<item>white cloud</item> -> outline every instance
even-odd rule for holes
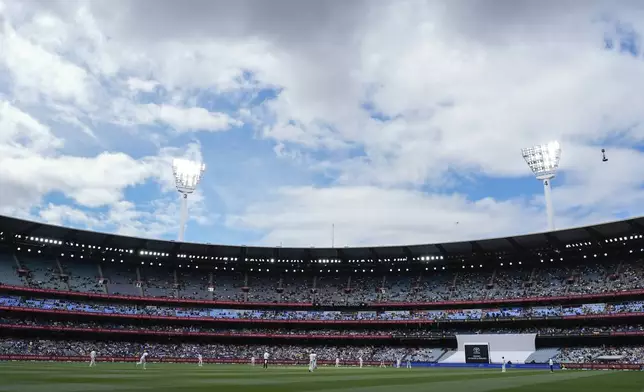
[[[127,81],[128,88],[133,91],[153,92],[158,85],[159,87],[159,82],[152,80],[144,80],[137,78],[129,78]]]
[[[375,187],[347,187],[325,188],[300,187],[282,189],[272,196],[271,201],[260,203],[251,207],[240,216],[230,217],[228,223],[232,227],[252,229],[269,233],[261,240],[265,245],[283,242],[284,246],[331,246],[331,227],[335,223],[335,242],[336,246],[353,245],[413,244],[420,243],[447,242],[456,239],[475,239],[496,235],[510,235],[516,233],[518,220],[523,223],[523,231],[533,231],[542,227],[544,218],[536,208],[532,208],[520,200],[500,202],[488,198],[477,200],[468,200],[466,196],[457,194],[445,195],[427,195],[421,192],[401,190],[385,190]]]
[[[125,188],[140,184],[150,178],[154,177],[157,170],[155,163],[144,160],[139,161],[121,153],[103,153],[93,158],[65,156],[57,157],[25,156],[19,157],[6,157],[0,158],[0,178],[6,183],[21,187],[31,187],[41,195],[53,192],[61,192],[83,206],[92,207],[97,207],[117,202],[122,197],[122,193]]]
[[[95,227],[98,222],[98,220],[92,218],[86,213],[80,210],[67,205],[59,205],[49,204],[39,211],[39,218],[51,224],[62,226],[68,225],[75,225],[83,227]]]
[[[48,127],[26,113],[22,111],[8,102],[0,100],[0,155],[7,157],[11,154],[19,154],[28,151],[43,153],[62,147],[63,141],[52,135]]]
[[[3,32],[0,36],[0,53],[4,54],[0,57],[0,66],[10,73],[11,78],[12,92],[15,98],[25,101],[46,101],[50,100],[66,102],[84,108],[91,104],[92,96],[92,78],[83,68],[66,61],[58,54],[29,41],[17,33],[6,21],[3,27]]]
[[[174,238],[178,231],[179,205],[178,196],[166,198],[152,202],[139,205],[123,200],[111,205],[106,212],[88,211],[66,205],[47,204],[40,209],[34,218],[53,224],[84,228],[104,232],[112,232],[129,236],[141,236],[145,238],[154,238],[167,237]],[[206,219],[211,218],[203,212],[202,199],[197,195],[191,199],[189,210],[193,217],[187,226],[187,233],[191,232],[192,228],[191,224],[196,222],[206,227],[209,223]]]
[[[135,112],[135,121],[142,124],[152,124],[159,122],[172,127],[179,132],[204,130],[209,131],[222,131],[230,129],[233,126],[241,126],[240,122],[223,113],[214,113],[200,107],[183,108],[167,105],[146,104],[138,106]]]

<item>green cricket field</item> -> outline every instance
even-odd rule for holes
[[[410,369],[376,368],[344,368],[322,367],[310,374],[305,367],[274,366],[264,371],[261,366],[205,364],[202,368],[192,364],[161,364],[149,363],[145,371],[133,364],[115,363],[101,363],[91,368],[85,363],[1,362],[0,367],[0,392],[92,392],[96,391],[139,392],[145,391],[164,392],[230,391],[235,392],[285,392],[289,391],[344,392],[434,392],[438,391],[459,392],[515,391],[538,392],[595,392],[618,391],[623,392],[644,390],[644,372],[624,371],[558,371],[552,374],[548,371],[511,370],[503,374],[498,370],[417,368]]]

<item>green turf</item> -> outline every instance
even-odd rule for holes
[[[200,368],[195,365],[179,364],[149,364],[147,370],[136,368],[134,364],[123,364],[101,363],[92,369],[85,364],[75,364],[0,362],[0,392],[80,392],[105,391],[129,392],[150,390],[158,392],[177,391],[285,392],[290,391],[349,392],[421,392],[434,391],[467,392],[501,391],[558,392],[582,391],[586,392],[625,391],[644,391],[644,372],[589,371],[559,371],[553,374],[546,371],[532,371],[510,370],[505,374],[497,370],[461,369],[439,369],[417,368],[412,369],[348,368],[319,368],[315,373],[309,374],[305,367],[273,367],[265,371],[260,366],[252,367],[248,365],[206,365]]]

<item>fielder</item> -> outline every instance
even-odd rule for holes
[[[268,368],[268,364],[269,358],[270,356],[268,352],[265,352],[263,355],[264,361],[263,368],[266,369]]]
[[[358,358],[359,364],[359,368],[362,368],[363,366],[363,358],[361,357]]]
[[[548,364],[549,362],[550,372],[553,373],[554,371],[554,364],[552,358],[550,358]]]
[[[502,359],[502,373],[505,373],[506,371],[506,362],[503,356]]]
[[[253,355],[251,358],[251,366],[255,366],[255,358]]]
[[[90,362],[89,366],[91,367],[96,366],[95,360],[96,358],[96,351],[92,350],[90,353]]]
[[[336,358],[335,363],[335,367],[338,368],[340,367],[340,359],[338,358]]]
[[[145,351],[141,356],[139,361],[136,365],[136,366],[141,365],[144,370],[146,369],[146,359],[148,355],[147,351]]]
[[[198,362],[198,366],[201,367],[203,366],[203,358],[201,354],[197,354]]]
[[[309,356],[310,361],[309,362],[309,372],[313,372],[316,368],[316,354],[312,352],[311,352]]]
[[[412,365],[411,367],[411,361],[408,359],[407,358],[406,367],[407,369],[411,369]]]

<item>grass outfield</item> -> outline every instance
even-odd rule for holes
[[[553,374],[546,371],[511,370],[503,374],[498,370],[417,368],[413,369],[347,368],[319,368],[315,373],[309,374],[305,367],[273,367],[265,371],[260,366],[252,367],[248,365],[205,365],[201,368],[191,364],[149,364],[145,371],[130,364],[99,363],[98,367],[90,368],[86,364],[70,363],[1,362],[0,367],[0,392],[35,392],[150,391],[161,392],[172,391],[181,392],[185,391],[280,392],[292,391],[347,392],[425,392],[429,391],[474,392],[494,391],[569,392],[642,391],[644,387],[644,372],[604,371],[559,371]]]

